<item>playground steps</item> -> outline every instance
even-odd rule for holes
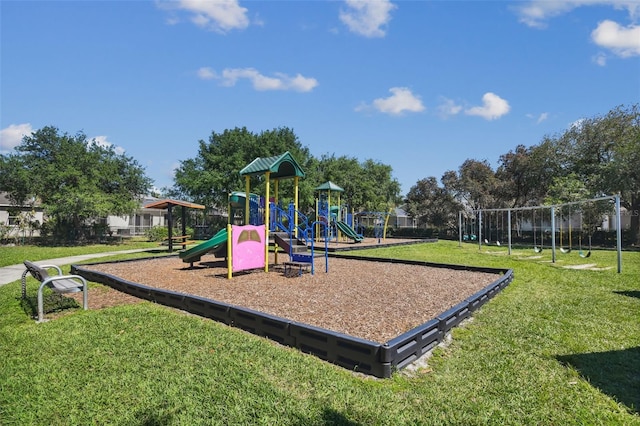
[[[300,253],[307,252],[308,248],[304,240],[295,239],[291,239],[287,233],[283,232],[273,232],[272,237],[275,243],[276,244],[285,251],[289,253]]]

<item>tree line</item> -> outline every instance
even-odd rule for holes
[[[493,169],[487,160],[466,159],[457,170],[447,170],[439,180],[433,176],[419,180],[409,191],[405,199],[407,212],[421,223],[441,228],[455,228],[459,211],[485,209],[508,208],[566,203],[620,193],[622,205],[631,219],[631,241],[636,244],[640,241],[640,110],[638,103],[630,106],[618,106],[605,114],[575,122],[560,134],[543,137],[540,143],[530,147],[519,145],[499,157],[497,169]]]
[[[212,132],[207,141],[200,140],[197,157],[181,161],[175,172],[174,187],[168,191],[173,196],[187,198],[199,203],[210,206],[226,206],[228,193],[245,189],[244,178],[239,175],[239,171],[257,157],[270,157],[289,152],[299,164],[305,173],[305,178],[299,181],[299,208],[304,212],[309,212],[314,209],[316,193],[315,188],[325,182],[331,181],[345,190],[341,195],[341,202],[346,203],[353,210],[385,211],[401,202],[400,184],[392,175],[392,167],[370,159],[361,162],[355,158],[346,156],[323,155],[319,158],[313,157],[308,147],[302,145],[292,129],[284,127],[257,133],[251,132],[244,127],[225,130],[221,133]],[[279,185],[279,197],[285,200],[293,198],[293,180],[283,180]],[[252,191],[258,194],[265,194],[265,184],[263,176],[255,176],[250,178]]]
[[[207,140],[199,140],[197,156],[181,161],[175,172],[173,187],[162,189],[163,196],[188,200],[213,208],[226,208],[228,192],[244,190],[246,184],[238,172],[257,157],[269,157],[289,151],[307,175],[299,183],[299,204],[304,213],[314,209],[317,186],[329,180],[342,187],[341,201],[355,211],[385,211],[404,203],[407,212],[421,224],[443,229],[455,229],[458,211],[488,208],[502,208],[566,202],[620,193],[622,204],[630,215],[634,242],[639,242],[640,182],[640,108],[636,105],[618,106],[604,115],[580,120],[558,135],[544,137],[540,143],[530,147],[519,145],[500,157],[495,171],[487,160],[466,159],[458,169],[445,172],[439,180],[432,176],[419,180],[403,198],[391,166],[369,159],[361,161],[354,157],[325,154],[315,158],[290,128],[284,127],[255,133],[243,127],[211,133]],[[140,195],[151,194],[152,182],[136,160],[87,138],[82,132],[72,135],[62,132],[54,126],[47,126],[26,136],[13,152],[0,155],[0,191],[6,192],[17,206],[26,206],[38,199],[48,218],[42,230],[60,239],[75,240],[82,237],[81,230],[103,216],[132,214],[139,206]],[[283,181],[278,188],[281,199],[293,198],[292,181]],[[252,177],[251,189],[258,194],[264,193],[264,177]]]

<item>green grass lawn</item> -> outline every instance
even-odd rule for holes
[[[587,424],[640,424],[640,253],[623,253],[623,274],[616,274],[616,252],[597,251],[587,260],[575,254],[559,255],[556,265],[549,264],[550,254],[534,260],[532,250],[515,251],[511,257],[495,246],[479,253],[477,246],[444,242],[360,251],[356,254],[461,264],[514,268],[516,279],[461,327],[454,330],[451,344],[436,350],[427,367],[410,376],[401,372],[390,379],[375,379],[358,375],[295,350],[209,320],[150,303],[87,311],[78,310],[43,324],[36,324],[21,308],[19,282],[0,287],[0,425],[79,424],[158,425],[235,424],[283,424],[287,425],[508,424],[582,425]],[[597,271],[563,269],[559,266],[583,263],[613,269]],[[35,281],[29,281],[29,291],[35,293]]]
[[[81,246],[67,246],[61,247],[41,246],[27,245],[5,246],[0,246],[0,267],[2,267],[21,263],[25,260],[37,261],[56,258],[79,255],[90,253],[99,253],[123,250],[138,249],[164,249],[156,242],[150,242],[132,239],[133,240],[125,240],[121,243],[113,244],[96,244]]]

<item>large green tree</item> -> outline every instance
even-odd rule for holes
[[[636,243],[640,242],[640,106],[636,104],[628,107],[618,106],[604,115],[581,120],[574,124],[557,139],[557,144],[567,151],[566,168],[568,172],[573,173],[581,179],[591,196],[621,194],[621,202],[631,220],[632,242]]]
[[[540,143],[528,148],[521,144],[500,157],[498,169],[495,174],[487,161],[468,159],[458,169],[445,172],[442,178],[443,187],[467,210],[513,207],[575,201],[608,195],[621,194],[621,206],[627,210],[623,213],[630,217],[632,243],[640,244],[640,106],[636,104],[629,106],[618,106],[604,115],[579,120],[559,135],[543,137]],[[583,214],[589,213],[595,224],[605,211],[606,203],[591,203],[582,206]]]
[[[435,177],[428,177],[419,181],[410,189],[405,200],[407,213],[412,217],[418,219],[418,223],[422,225],[430,225],[440,229],[447,228],[456,228],[457,214],[461,207],[450,192],[439,185]]]
[[[225,130],[221,133],[212,132],[207,143],[200,139],[197,157],[182,161],[175,173],[175,186],[177,191],[200,203],[213,207],[226,206],[228,194],[233,191],[243,191],[245,187],[244,179],[239,174],[240,170],[256,158],[276,156],[289,151],[305,172],[314,168],[309,150],[301,144],[292,129],[280,128],[255,134],[244,127]],[[313,186],[307,179],[301,179],[299,197],[304,206],[313,203]],[[252,178],[251,191],[264,194],[265,183],[262,176]],[[279,188],[279,195],[283,198],[292,197],[292,182],[283,181]]]
[[[496,194],[497,182],[495,173],[487,160],[480,161],[472,159],[468,159],[460,166],[458,171],[448,171],[443,174],[442,181],[446,190],[461,204],[467,208],[473,210],[488,208],[498,208]]]
[[[400,184],[392,175],[392,167],[370,159],[361,162],[353,157],[329,155],[323,155],[317,163],[317,169],[316,178],[320,180],[319,184],[330,181],[343,188],[344,192],[341,196],[341,201],[347,204],[355,211],[388,211],[390,207],[395,207],[401,201],[400,194]]]
[[[313,207],[316,194],[314,189],[321,184],[330,180],[345,189],[342,199],[356,210],[387,210],[398,202],[400,193],[400,186],[397,180],[392,177],[392,167],[368,159],[361,163],[355,158],[324,155],[319,160],[311,155],[308,148],[302,145],[292,129],[280,128],[255,134],[244,128],[236,128],[220,133],[212,132],[208,142],[199,141],[199,151],[197,157],[183,161],[175,174],[175,191],[207,206],[225,206],[227,202],[227,194],[233,191],[242,191],[245,187],[244,179],[239,175],[240,170],[258,157],[270,157],[289,151],[305,172],[305,178],[299,181],[299,193],[300,209],[304,212],[309,212]],[[293,198],[293,180],[283,180],[279,186],[279,197],[284,200]],[[251,187],[253,192],[263,194],[265,184],[263,177],[252,177]]]
[[[15,152],[0,156],[0,188],[9,193],[12,200],[18,205],[24,205],[27,200],[34,197],[40,200],[56,236],[73,241],[82,236],[81,229],[88,221],[112,214],[117,215],[132,213],[139,205],[139,197],[149,192],[151,182],[144,170],[133,158],[117,153],[113,147],[99,144],[94,140],[90,140],[81,132],[73,136],[59,131],[56,127],[47,126],[24,137],[20,145],[15,148]]]

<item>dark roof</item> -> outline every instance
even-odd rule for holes
[[[164,199],[162,200],[158,200],[145,205],[142,207],[145,208],[166,209],[170,206],[182,206],[190,208],[200,209],[204,209],[206,206],[198,204],[180,200]]]
[[[295,160],[291,154],[288,151],[278,156],[268,157],[258,157],[245,167],[239,172],[241,176],[261,175],[270,172],[270,178],[277,179],[299,177],[304,177],[305,173],[300,166]]]

